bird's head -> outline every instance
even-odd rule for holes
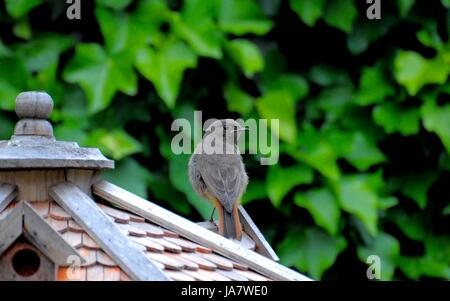
[[[248,129],[241,125],[236,121],[232,119],[220,119],[222,120],[217,120],[212,123],[207,127],[205,132],[205,136],[213,135],[216,137],[223,137],[228,142],[234,141],[234,144],[236,144],[241,133]]]

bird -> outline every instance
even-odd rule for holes
[[[237,143],[240,135],[246,129],[233,119],[221,119],[213,122],[206,128],[204,136],[202,140],[195,148],[194,152],[191,156],[188,165],[190,182],[194,190],[202,197],[212,202],[215,208],[218,212],[219,222],[218,226],[219,234],[230,239],[242,240],[242,226],[239,218],[238,209],[241,198],[247,187],[249,180]]]

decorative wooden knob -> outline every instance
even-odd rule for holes
[[[51,115],[53,108],[53,101],[51,97],[47,93],[43,92],[36,92],[23,92],[18,95],[16,99],[16,112],[17,116],[21,119],[29,118],[36,119],[47,119]]]
[[[53,100],[47,93],[43,92],[23,92],[18,95],[16,99],[16,114],[21,119],[16,125],[14,135],[44,136],[53,137],[53,130],[51,124],[46,119],[51,115],[53,108]]]

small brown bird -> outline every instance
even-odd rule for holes
[[[238,208],[240,201],[242,195],[246,189],[248,182],[248,177],[237,144],[240,133],[245,129],[238,123],[232,119],[216,120],[207,128],[204,136],[202,142],[197,145],[195,150],[189,161],[189,176],[191,184],[196,192],[201,196],[211,201],[218,211],[219,223],[219,234],[228,238],[241,240],[242,236],[242,227],[239,219]]]

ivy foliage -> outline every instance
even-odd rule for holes
[[[205,117],[279,119],[280,163],[268,167],[259,165],[259,155],[244,155],[251,182],[242,201],[278,252],[282,262],[316,279],[354,278],[365,279],[369,255],[380,256],[382,280],[437,278],[450,280],[450,197],[448,186],[450,167],[450,1],[399,0],[382,2],[382,20],[367,20],[365,3],[354,0],[102,0],[81,2],[81,20],[67,20],[65,1],[37,0],[4,0],[0,5],[0,138],[9,139],[16,118],[12,114],[15,96],[23,90],[46,90],[55,100],[55,109],[52,118],[57,139],[76,141],[82,145],[98,147],[108,156],[117,161],[117,170],[104,176],[129,190],[195,219],[209,217],[211,206],[193,192],[187,177],[188,155],[174,155],[171,151],[171,120],[184,117],[193,122],[193,110],[202,110]]]

